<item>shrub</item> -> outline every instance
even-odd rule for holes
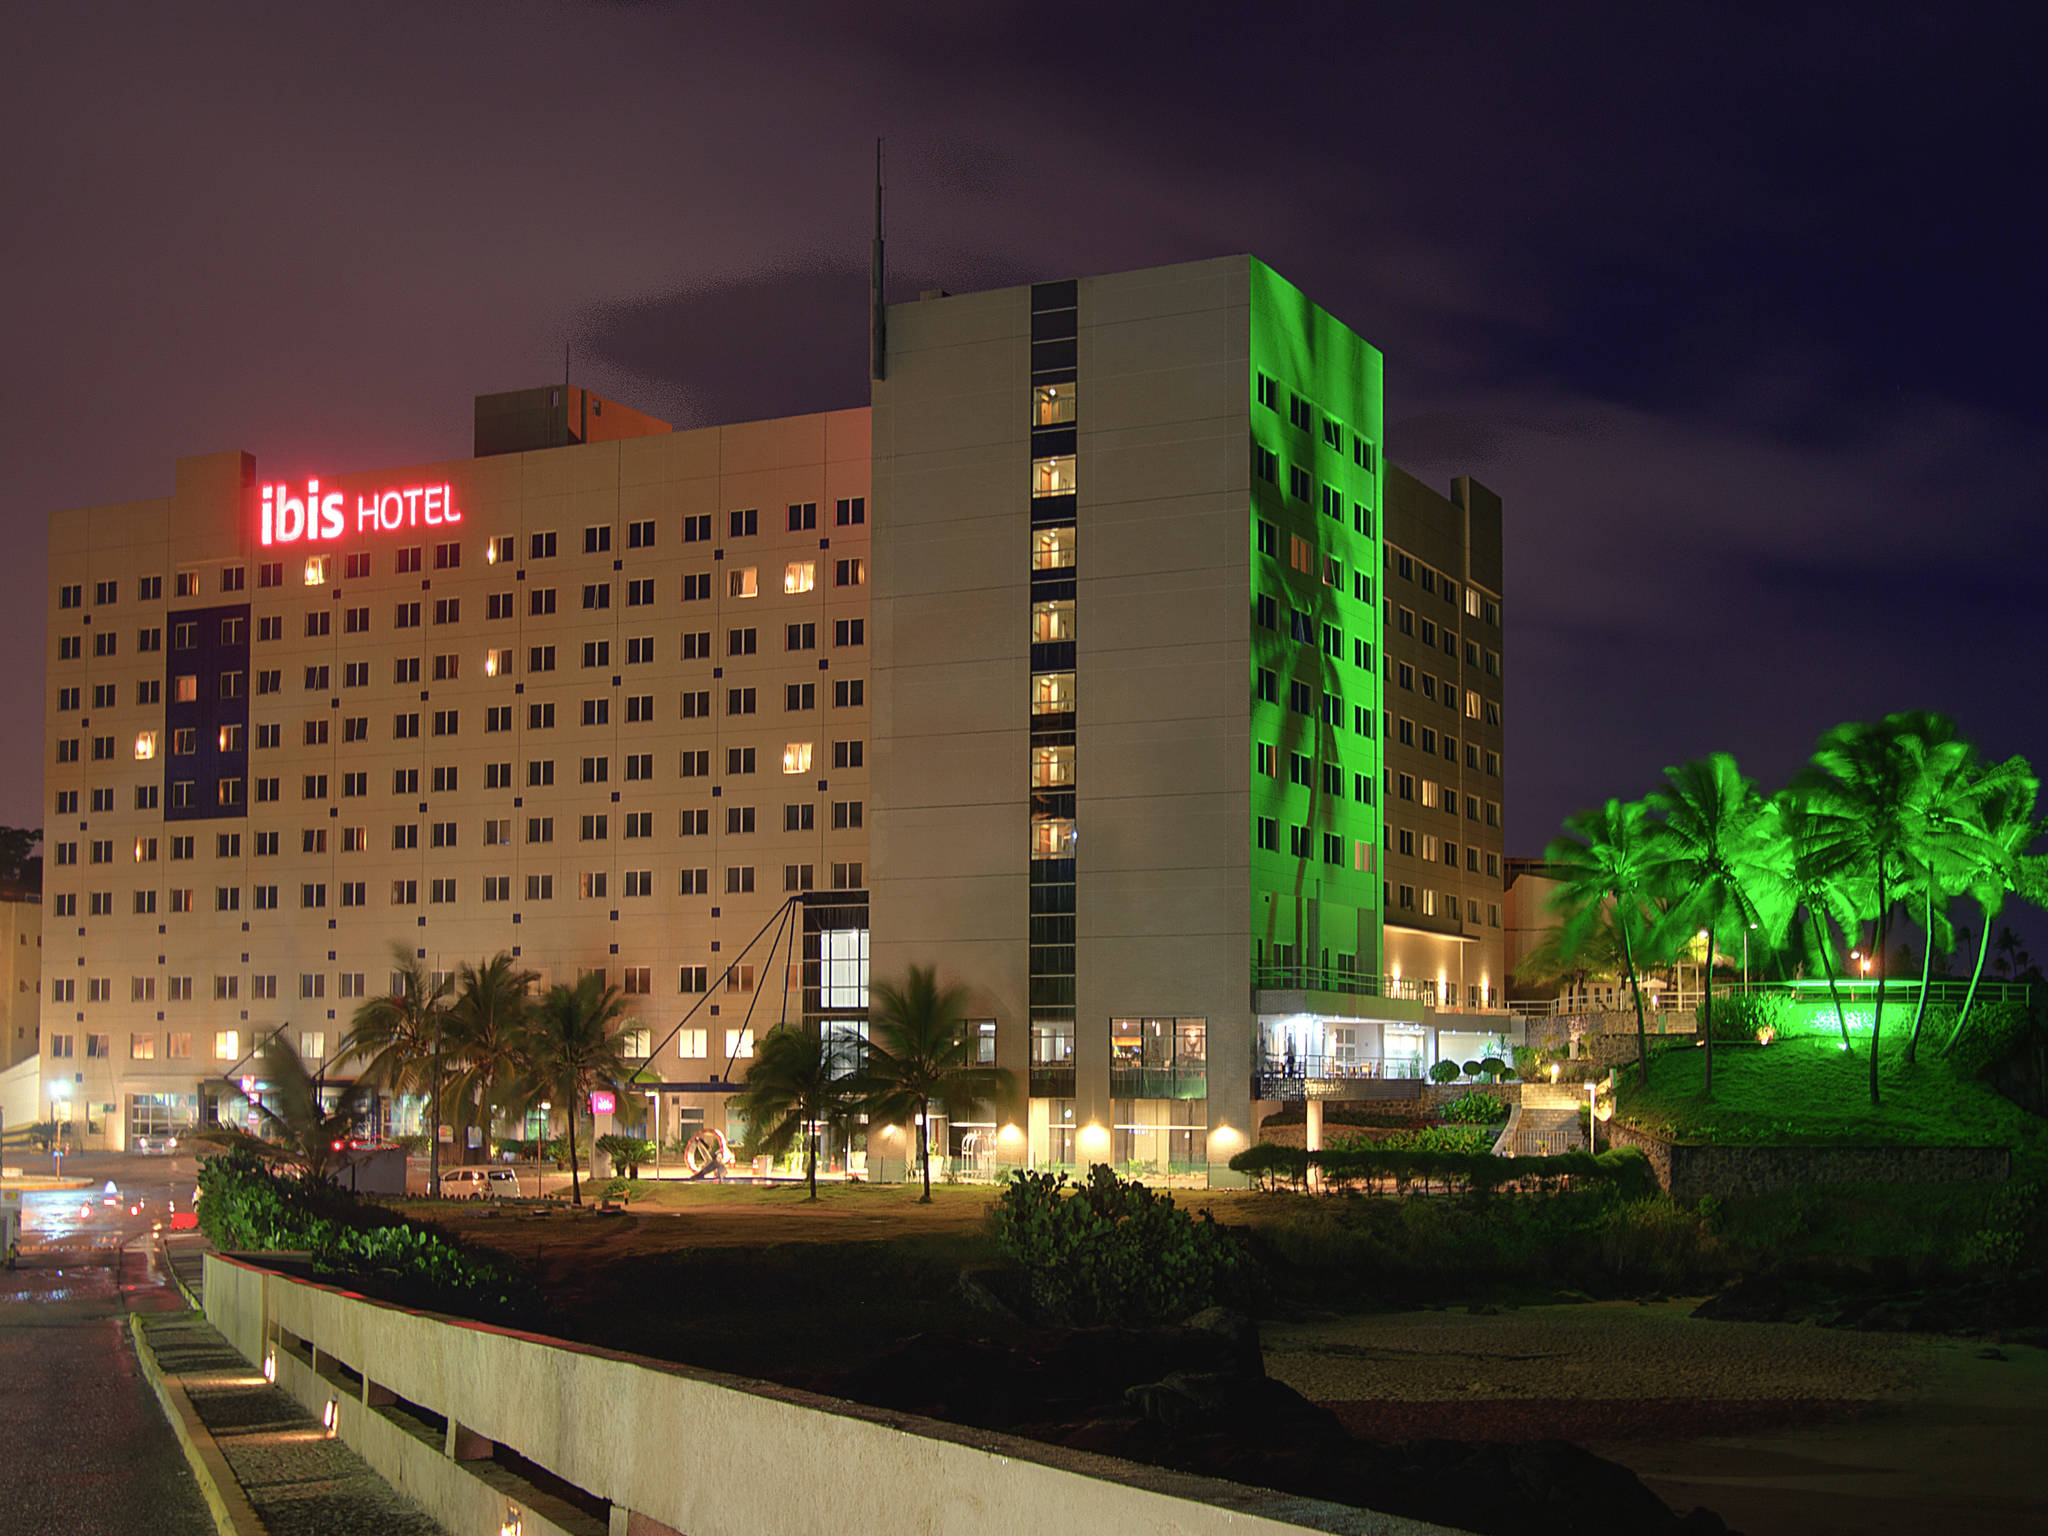
[[[1439,1111],[1441,1118],[1448,1123],[1466,1125],[1497,1125],[1505,1122],[1511,1114],[1511,1106],[1503,1099],[1489,1094],[1473,1092],[1465,1094],[1444,1104]]]
[[[1179,1209],[1171,1198],[1096,1165],[1084,1185],[1070,1185],[1065,1176],[1021,1171],[1011,1175],[990,1216],[991,1230],[998,1252],[1024,1273],[1031,1309],[1044,1319],[1083,1326],[1099,1324],[1142,1325],[1174,1320],[1219,1302],[1244,1300],[1255,1284],[1255,1267],[1244,1246],[1203,1211],[1197,1217]]]
[[[595,1145],[597,1150],[606,1154],[611,1159],[614,1169],[630,1179],[638,1179],[640,1165],[654,1162],[656,1151],[655,1144],[650,1140],[626,1135],[610,1134],[597,1138]]]
[[[1462,1068],[1456,1063],[1447,1059],[1436,1062],[1429,1070],[1429,1077],[1431,1081],[1441,1084],[1447,1084],[1457,1081],[1462,1074]]]
[[[1319,1170],[1330,1186],[1347,1185],[1406,1196],[1419,1183],[1423,1192],[1469,1192],[1483,1195],[1507,1185],[1540,1190],[1582,1184],[1609,1186],[1628,1199],[1654,1194],[1654,1175],[1639,1149],[1615,1149],[1596,1155],[1583,1151],[1551,1156],[1499,1157],[1484,1149],[1493,1139],[1485,1129],[1440,1127],[1437,1141],[1415,1145],[1355,1144],[1313,1152],[1261,1143],[1233,1156],[1229,1167],[1276,1188],[1282,1181],[1303,1184],[1311,1167]]]
[[[1966,1078],[1984,1078],[2008,1060],[2036,1027],[2026,1005],[2018,1003],[1979,1004],[1973,1006],[1967,1027],[1948,1058],[1957,1075]],[[1945,1042],[1953,1027],[1954,1008],[1931,1008],[1923,1041]]]
[[[1717,997],[1712,1002],[1712,1032],[1714,1041],[1755,1042],[1762,1030],[1769,1029],[1774,1037],[1785,1033],[1791,1014],[1790,999],[1779,993],[1736,993]],[[1831,1012],[1826,1021],[1832,1025]]]
[[[1462,1069],[1463,1075],[1477,1079],[1484,1070],[1483,1064],[1477,1060],[1464,1062]]]
[[[1482,1075],[1491,1080],[1498,1080],[1501,1075],[1508,1070],[1508,1064],[1501,1057],[1490,1055],[1478,1062],[1477,1075]]]

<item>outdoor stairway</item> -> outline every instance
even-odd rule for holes
[[[1577,1090],[1542,1084],[1523,1084],[1520,1104],[1513,1109],[1492,1149],[1497,1156],[1545,1156],[1586,1149],[1586,1142],[1579,1117],[1583,1102]]]

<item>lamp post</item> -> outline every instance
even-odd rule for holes
[[[1598,1084],[1597,1080],[1590,1080],[1586,1085],[1589,1096],[1588,1141],[1588,1152],[1597,1153],[1597,1114]]]

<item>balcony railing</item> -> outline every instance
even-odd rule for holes
[[[1032,1098],[1072,1099],[1075,1095],[1076,1072],[1072,1065],[1033,1064],[1029,1071],[1029,1093]]]
[[[1207,1097],[1206,1065],[1183,1063],[1168,1067],[1149,1066],[1113,1061],[1110,1072],[1110,1094],[1114,1099],[1202,1099]]]
[[[1280,964],[1266,964],[1253,967],[1253,983],[1256,990],[1299,990],[1408,1000],[1446,1007],[1457,1007],[1455,994],[1446,999],[1433,979],[1406,977],[1386,977],[1333,967]]]

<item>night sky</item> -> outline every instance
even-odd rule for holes
[[[1264,258],[1385,351],[1390,457],[1434,484],[1469,471],[1506,498],[1510,852],[1537,852],[1564,813],[1610,793],[1641,794],[1667,763],[1722,747],[1773,788],[1832,723],[1910,706],[1950,710],[1989,754],[2048,759],[2041,686],[2044,444],[2042,131],[2029,9],[2009,7],[1393,6],[1337,7],[352,5],[42,7],[13,13],[0,85],[0,261],[9,280],[0,406],[0,501],[22,563],[40,571],[50,510],[169,493],[174,456],[245,447],[280,479],[467,455],[473,395],[558,380],[567,342],[578,381],[685,426],[863,403],[872,138],[889,138],[892,298],[1250,251]],[[31,581],[0,617],[8,714],[39,722],[44,593]],[[0,821],[40,824],[39,732],[0,740]]]

